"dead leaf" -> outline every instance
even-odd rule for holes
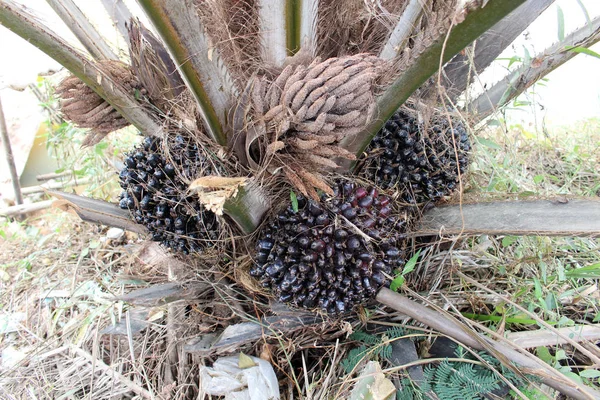
[[[238,367],[241,369],[245,369],[253,367],[257,365],[252,358],[245,354],[241,352],[240,353],[238,363]]]
[[[390,379],[386,378],[382,371],[379,363],[374,361],[370,361],[361,372],[354,387],[351,392],[350,397],[351,400],[373,399],[374,400],[388,400],[393,399],[396,390],[395,386]]]
[[[197,179],[190,184],[189,189],[198,192],[199,201],[209,210],[220,216],[223,215],[223,208],[226,201],[228,199],[236,196],[240,187],[245,185],[247,178],[243,177],[232,177],[210,176],[206,176]]]

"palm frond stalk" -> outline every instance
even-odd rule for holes
[[[169,50],[172,57],[179,69],[182,77],[196,100],[200,114],[204,122],[206,131],[215,141],[223,146],[227,145],[227,116],[237,91],[227,68],[217,51],[211,45],[211,40],[207,35],[197,14],[193,9],[193,1],[168,0],[164,1],[152,0],[138,0]]]
[[[72,0],[47,0],[47,2],[74,34],[81,43],[92,56],[97,60],[118,60],[118,56],[113,51],[104,39]]]
[[[441,66],[483,33],[524,2],[526,0],[508,0],[504,1],[488,1],[485,6],[478,6],[471,3],[466,9],[457,11],[454,15],[446,15],[440,14],[438,18],[447,18],[447,20],[438,21],[422,34],[420,43],[416,43],[412,49],[403,51],[396,59],[400,70],[396,76],[377,99],[377,109],[370,122],[361,134],[354,138],[348,138],[343,144],[345,148],[358,156],[362,154],[376,134],[393,114],[418,88],[435,74]]]
[[[474,44],[474,50],[458,53],[444,68],[442,79],[442,83],[449,97],[453,101],[465,91],[475,76],[486,68],[544,11],[552,4],[555,0],[528,0],[518,7],[478,38]],[[431,82],[427,90],[435,91],[436,82]]]
[[[260,47],[262,52],[261,56],[262,60],[265,64],[280,68],[283,64],[287,56],[287,28],[292,28],[286,22],[286,13],[290,11],[289,2],[274,0],[258,0],[257,4],[259,19],[260,29]]]
[[[163,129],[146,110],[141,107],[134,97],[134,93],[130,93],[111,77],[110,73],[100,64],[90,60],[41,23],[33,16],[27,12],[19,5],[10,0],[3,0],[0,4],[0,23],[18,35],[24,38],[61,64],[80,79],[106,101],[133,125],[147,134],[159,136],[163,135]]]
[[[110,17],[114,25],[119,32],[122,38],[127,41],[128,37],[128,33],[127,26],[132,17],[131,12],[125,3],[121,0],[101,0],[102,5],[103,5]]]
[[[507,104],[543,77],[589,47],[600,41],[600,17],[590,20],[590,25],[586,25],[573,32],[563,39],[533,57],[530,63],[526,64],[514,71],[480,95],[466,106],[466,110],[474,114],[475,118],[480,121],[484,119],[501,107]]]

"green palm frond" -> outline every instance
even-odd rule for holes
[[[192,5],[191,1],[168,0],[163,1],[155,0],[138,0],[169,50],[178,67],[183,78],[198,104],[200,113],[208,133],[216,142],[222,145],[227,145],[227,117],[234,98],[238,92],[231,77],[228,69],[217,50],[211,44],[211,40],[208,36],[196,12],[190,12]]]

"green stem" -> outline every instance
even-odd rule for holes
[[[286,40],[288,55],[291,56],[295,54],[300,48],[300,29],[301,7],[301,0],[287,0],[285,13],[286,15]]]

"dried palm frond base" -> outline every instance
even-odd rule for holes
[[[336,158],[353,160],[356,156],[339,145],[342,140],[357,134],[366,126],[374,111],[374,89],[385,63],[376,57],[368,54],[359,54],[351,56],[322,60],[318,58],[308,65],[288,65],[272,82],[265,76],[257,77],[252,81],[250,122],[258,131],[258,137],[266,136],[266,147],[260,164],[272,172],[282,167],[285,176],[301,193],[318,201],[318,197],[314,187],[332,195],[332,191],[319,174],[326,169],[337,167]]]
[[[65,118],[81,128],[90,128],[90,133],[85,139],[83,145],[90,146],[100,142],[108,133],[128,126],[129,122],[107,102],[77,77],[70,75],[60,83],[56,90],[56,94],[61,98],[60,107]],[[136,79],[131,70],[126,64],[116,61],[99,61],[103,71],[111,76],[115,81],[120,83],[127,92],[132,93],[139,86]]]

